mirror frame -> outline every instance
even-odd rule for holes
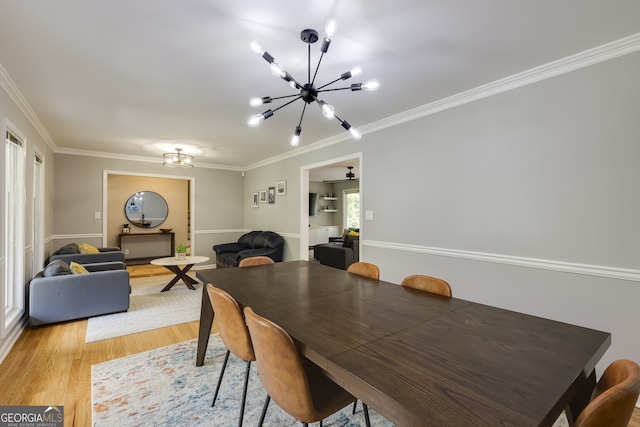
[[[141,191],[135,193],[126,201],[124,209],[125,216],[131,225],[144,229],[151,229],[160,226],[168,218],[169,208],[167,202],[159,193],[152,191]],[[147,205],[147,212],[145,212],[144,201],[145,203],[145,196],[154,197],[148,200]],[[149,213],[149,203],[152,204],[151,209],[157,209]],[[145,219],[145,215],[152,219]],[[135,214],[139,212],[139,216]]]

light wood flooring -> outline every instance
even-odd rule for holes
[[[22,334],[8,355],[0,366],[0,405],[6,406],[23,405],[64,406],[65,426],[87,427],[91,425],[91,365],[113,359],[192,339],[197,337],[199,322],[195,321],[169,327],[87,344],[85,342],[87,320],[79,320],[32,329],[28,327]],[[640,409],[636,409],[629,427],[640,427]]]

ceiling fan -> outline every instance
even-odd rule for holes
[[[353,171],[354,166],[346,166],[348,170],[345,176],[345,179],[337,180],[328,180],[322,181],[325,183],[339,183],[349,181],[351,181],[355,179],[355,174]]]

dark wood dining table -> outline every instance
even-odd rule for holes
[[[242,305],[252,307],[256,313],[277,323],[291,335],[303,355],[326,371],[333,380],[397,426],[551,426],[565,408],[569,417],[577,415],[587,402],[595,384],[595,366],[612,342],[608,333],[455,298],[447,298],[360,276],[313,262],[293,261],[261,266],[197,271],[198,279],[227,291]],[[203,293],[196,365],[203,364],[214,315],[204,286]]]

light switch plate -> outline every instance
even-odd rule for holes
[[[372,219],[373,221],[373,211],[369,210],[365,211],[365,220],[371,221]]]
[[[94,219],[100,219],[101,217],[101,212],[97,211],[94,214]]]

